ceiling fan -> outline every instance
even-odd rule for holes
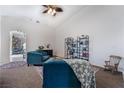
[[[54,16],[56,16],[57,12],[63,12],[63,9],[55,5],[44,5],[42,6],[46,8],[46,10],[45,10],[41,13],[46,13],[50,14]]]

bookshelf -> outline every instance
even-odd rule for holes
[[[89,61],[89,36],[87,35],[82,35],[79,37],[77,37],[77,39],[72,38],[74,37],[69,37],[65,38],[65,58],[70,59],[68,58],[74,59],[72,58],[83,59]]]

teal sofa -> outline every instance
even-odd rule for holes
[[[30,63],[32,65],[43,65],[44,62],[49,59],[49,54],[48,56],[47,52],[41,51],[31,51],[27,53],[27,63],[29,67]]]

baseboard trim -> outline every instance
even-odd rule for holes
[[[0,62],[0,66],[6,64],[8,63],[4,63]]]
[[[93,64],[92,66],[99,68],[105,69],[104,68],[103,66],[98,66],[100,65]]]
[[[1,62],[0,61],[0,66],[4,64],[6,64]]]

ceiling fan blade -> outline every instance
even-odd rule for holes
[[[58,12],[63,12],[62,8],[56,7],[55,11],[56,10]]]
[[[43,13],[47,13],[48,11],[48,9],[42,12]]]
[[[51,5],[48,5],[49,8],[53,8],[55,6]]]
[[[54,13],[53,16],[56,16],[56,13]]]
[[[47,8],[48,8],[48,5],[41,5],[43,6]]]

